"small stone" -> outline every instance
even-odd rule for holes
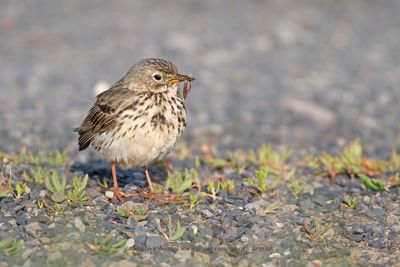
[[[287,204],[289,205],[284,205],[282,208],[283,211],[288,212],[292,212],[300,209],[299,208],[297,205],[291,204]]]
[[[246,204],[245,207],[248,211],[249,210],[255,209],[257,214],[261,211],[266,207],[268,203],[263,199],[260,199],[256,201],[251,203]]]
[[[206,209],[201,211],[203,215],[204,215],[208,218],[210,218],[214,216],[213,213],[212,213],[208,210]]]
[[[78,218],[75,218],[74,223],[75,228],[76,228],[80,231],[78,232],[84,233],[85,231],[85,226],[82,221]]]
[[[292,253],[288,250],[286,250],[286,252],[285,250],[283,254],[286,256],[290,255]]]
[[[240,239],[241,241],[245,243],[249,241],[249,238],[247,236],[243,235]]]
[[[191,226],[191,228],[194,236],[195,235],[198,233],[198,227],[194,225]]]
[[[160,262],[160,267],[171,267],[171,265],[167,263],[163,262],[161,264]]]
[[[135,239],[133,238],[129,238],[126,243],[126,247],[129,248],[133,247],[135,244]]]
[[[279,253],[273,253],[268,256],[271,258],[280,258],[281,256],[281,254]]]
[[[209,263],[211,260],[210,256],[207,254],[199,252],[195,252],[194,251],[193,256],[194,259],[199,261],[203,263]]]
[[[142,222],[138,222],[137,225],[139,227],[144,227],[147,223],[147,221],[140,221]]]
[[[111,191],[107,191],[106,190],[105,195],[108,199],[113,199],[114,197],[114,193]]]
[[[33,233],[38,231],[41,230],[41,226],[40,226],[39,222],[32,222],[34,223],[30,223],[25,226],[25,230],[28,232],[29,232]]]
[[[137,221],[134,217],[130,216],[127,220],[126,224],[130,226],[136,226],[138,222]]]

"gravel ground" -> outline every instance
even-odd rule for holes
[[[181,72],[193,74],[196,78],[189,100],[187,130],[183,138],[187,143],[198,147],[209,139],[218,145],[218,156],[237,148],[245,150],[267,143],[280,150],[287,148],[294,149],[293,162],[309,152],[318,155],[321,151],[338,152],[348,140],[360,136],[367,155],[387,159],[400,142],[400,88],[400,37],[398,33],[400,2],[396,0],[369,1],[355,0],[298,1],[292,0],[248,1],[117,1],[4,1],[0,1],[0,100],[0,150],[18,154],[24,145],[35,151],[51,151],[56,148],[67,151],[70,159],[67,166],[51,166],[70,179],[73,174],[91,174],[87,191],[91,201],[89,206],[72,206],[57,214],[38,208],[35,202],[43,186],[32,186],[32,192],[21,198],[7,197],[0,199],[0,240],[11,236],[24,240],[26,248],[21,256],[11,257],[0,251],[0,266],[40,266],[44,264],[71,266],[83,261],[82,266],[129,266],[128,263],[185,266],[194,260],[193,266],[212,265],[266,266],[363,265],[370,264],[392,266],[399,262],[399,188],[376,193],[361,189],[358,179],[349,187],[348,177],[340,176],[330,191],[327,179],[320,179],[308,170],[301,170],[295,175],[309,187],[296,199],[285,185],[280,185],[276,194],[253,195],[248,192],[240,176],[202,164],[198,170],[204,179],[217,172],[234,180],[237,187],[232,195],[221,193],[216,200],[200,204],[191,209],[181,204],[158,205],[140,198],[129,199],[136,203],[145,202],[150,212],[147,219],[140,221],[116,215],[116,206],[104,197],[104,189],[98,186],[96,179],[110,176],[106,163],[100,160],[91,152],[77,153],[76,135],[71,130],[81,122],[92,103],[96,90],[119,79],[136,60],[147,57],[163,57],[175,62]],[[168,215],[181,222],[187,230],[178,243],[168,243],[157,229],[157,221],[165,228]],[[109,255],[95,252],[87,245],[104,238],[111,233],[114,241],[127,240],[128,249]],[[146,185],[139,170],[122,171],[121,180],[129,192]],[[324,237],[313,241],[305,235],[307,225],[314,229],[319,224],[329,226]],[[356,195],[359,202],[358,209],[349,209],[340,201],[344,194]],[[174,160],[174,171],[193,165],[194,157],[184,160]],[[166,171],[154,165],[152,171],[157,181],[164,184]],[[24,170],[29,170],[31,164],[14,165],[16,180],[21,179]],[[246,169],[250,177],[256,167],[250,164]],[[272,203],[280,203],[279,208],[270,210]],[[160,253],[156,246],[164,246],[166,251]]]

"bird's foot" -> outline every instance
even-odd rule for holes
[[[114,203],[115,199],[118,199],[121,203],[125,203],[125,193],[121,192],[118,187],[114,187],[113,194],[112,202]]]

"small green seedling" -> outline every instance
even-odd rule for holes
[[[363,148],[361,144],[359,139],[355,139],[355,140],[348,144],[338,156],[338,158],[343,165],[344,168],[351,178],[353,180],[354,180],[356,175],[361,172],[362,164],[362,160]]]
[[[10,195],[12,191],[11,182],[11,180],[10,179],[6,180],[2,172],[0,172],[0,198],[2,198]],[[5,180],[5,182],[2,181]]]
[[[24,241],[22,240],[18,240],[18,241],[14,238],[6,238],[8,239],[1,240],[0,243],[0,249],[4,251],[7,255],[14,255],[18,254],[24,250],[25,248]]]
[[[233,194],[235,190],[235,184],[233,180],[223,179],[220,183],[221,189],[227,193],[228,194]]]
[[[133,215],[134,217],[138,222],[147,219],[149,215],[149,211],[146,206],[142,205],[135,205],[134,209],[134,213]]]
[[[345,195],[343,199],[343,201],[350,209],[354,209],[358,207],[358,201],[356,197],[351,197],[347,195]]]
[[[212,198],[210,199],[215,200],[217,197],[217,193],[219,192],[220,188],[220,183],[218,179],[213,179],[209,181],[207,185],[207,192],[201,192],[201,194],[202,196]]]
[[[67,152],[65,151],[55,150],[49,157],[49,162],[51,166],[56,166],[65,165],[67,162],[68,164],[69,158]]]
[[[44,183],[46,177],[50,176],[50,175],[44,168],[40,167],[35,170],[36,169],[31,169],[31,174],[33,178],[35,183],[41,184]]]
[[[228,153],[228,157],[236,171],[236,172],[239,176],[241,174],[246,170],[246,166],[247,156],[243,151],[236,151],[234,152]]]
[[[364,183],[367,188],[373,191],[381,191],[385,190],[385,183],[383,180],[379,179],[375,179],[371,178],[364,174],[360,173],[359,172],[358,176]]]
[[[271,174],[272,170],[269,168],[264,168],[257,170],[255,174],[255,179],[249,178],[244,179],[245,182],[254,187],[261,193],[265,193],[274,189],[280,184],[280,177],[276,176],[273,179],[270,184],[268,183],[267,182],[267,177]],[[250,191],[254,193],[256,192]]]
[[[333,233],[332,226],[333,225],[328,224],[326,225],[322,225],[321,222],[320,222],[316,220],[313,221],[315,226],[312,229],[307,223],[305,219],[303,222],[303,229],[305,234],[308,239],[312,241],[317,240],[323,239],[326,236],[332,233]]]
[[[51,180],[47,177],[46,176],[45,183],[45,187],[51,192],[52,192],[51,198],[54,202],[59,203],[63,202],[66,198],[65,192],[66,184],[66,178],[62,176],[61,182],[60,180],[57,172],[53,172],[53,174]]]
[[[146,206],[142,205],[135,205],[134,207],[128,202],[118,207],[117,206],[116,212],[119,217],[127,218],[131,216],[132,216],[138,221],[142,221],[148,218],[149,214],[149,212]]]
[[[87,244],[90,249],[96,253],[114,254],[118,251],[123,251],[125,248],[126,240],[121,240],[116,242],[112,242],[112,235],[109,235],[101,241],[99,242],[95,241],[94,243],[88,244]]]
[[[71,191],[69,193],[69,200],[75,203],[87,203],[88,199],[88,198],[85,194],[85,189],[87,185],[88,179],[89,178],[88,175],[84,175],[86,176],[82,179],[76,176],[73,177],[72,181],[73,183]]]
[[[97,179],[97,184],[104,189],[108,189],[109,188],[108,179],[106,178],[102,178],[104,179],[99,180],[101,179]]]
[[[323,166],[325,172],[328,174],[330,181],[331,186],[333,186],[337,175],[342,173],[346,170],[345,169],[341,161],[336,157],[331,155],[324,152],[319,158],[320,161]]]
[[[179,219],[174,226],[174,224],[172,222],[171,216],[169,216],[168,221],[167,230],[168,228],[168,234],[162,231],[160,223],[158,221],[158,231],[165,237],[168,242],[175,242],[183,236],[186,231],[185,227],[182,227],[180,224]]]
[[[15,189],[16,193],[15,195],[17,199],[18,199],[22,198],[22,194],[28,190],[28,188],[26,184],[27,183],[23,183],[19,181],[16,181],[15,185]]]
[[[60,213],[64,211],[65,207],[62,203],[55,202],[54,205],[53,210],[56,214]]]
[[[132,208],[130,204],[128,203],[126,203],[122,205],[117,207],[116,209],[116,213],[119,217],[128,218],[130,216]]]
[[[292,179],[290,186],[290,189],[293,196],[297,198],[303,193],[304,189],[304,184],[295,179]]]
[[[179,196],[180,195],[185,191],[190,189],[193,183],[197,181],[198,177],[197,171],[193,170],[190,171],[186,169],[182,172],[168,173],[168,177],[166,183],[166,187],[171,190]]]
[[[202,202],[202,199],[199,198],[198,194],[192,194],[190,191],[188,201],[185,202],[185,206],[187,206],[191,209],[192,209],[196,206]]]

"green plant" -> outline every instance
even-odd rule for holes
[[[172,222],[171,216],[169,216],[168,221],[167,227],[168,233],[165,233],[162,231],[160,223],[158,223],[158,231],[165,237],[168,242],[175,242],[183,236],[186,231],[185,227],[182,227],[180,224],[179,219],[174,225]]]
[[[149,211],[146,206],[142,205],[135,205],[134,209],[134,213],[133,215],[137,221],[142,221],[148,218],[149,214]]]
[[[0,198],[5,197],[11,194],[12,193],[11,180],[12,179],[6,179],[3,174],[3,172],[0,172]],[[5,180],[5,182],[2,181]]]
[[[113,254],[117,252],[117,251],[121,251],[125,249],[126,240],[121,240],[116,242],[112,242],[112,235],[109,235],[101,241],[99,243],[97,240],[93,243],[87,244],[89,248],[93,251],[97,253]]]
[[[192,194],[190,191],[188,201],[185,202],[185,205],[189,207],[191,209],[192,209],[196,206],[202,202],[202,201],[198,196],[198,194]]]
[[[228,194],[233,194],[235,190],[235,184],[233,180],[223,179],[220,183],[221,189],[227,193]]]
[[[101,179],[97,179],[97,184],[104,189],[108,189],[109,188],[108,179],[106,178],[102,178],[104,179],[99,180]]]
[[[321,225],[323,224],[317,220],[314,219],[313,221],[314,227],[310,227],[307,223],[305,219],[303,222],[303,229],[305,234],[308,239],[312,241],[315,240],[319,240],[323,238],[328,235],[328,234],[333,232],[332,227],[333,226],[329,224],[325,225]]]
[[[286,150],[281,153],[278,152],[273,150],[271,146],[263,145],[258,149],[256,153],[252,151],[250,152],[249,153],[248,158],[252,161],[259,164],[262,167],[267,167],[273,171],[274,172],[280,174],[284,169],[286,163],[292,154],[292,150]]]
[[[217,198],[217,194],[220,189],[220,181],[217,179],[212,179],[208,182],[207,187],[207,192],[201,192],[201,195],[206,197],[210,197],[213,201],[214,200]]]
[[[122,205],[117,207],[116,212],[118,216],[125,218],[132,216],[138,221],[142,221],[146,219],[149,215],[149,212],[146,206],[142,205],[138,205],[132,206],[130,202],[127,202]]]
[[[54,202],[59,203],[63,202],[66,198],[65,192],[66,184],[66,178],[62,176],[61,182],[60,180],[57,172],[53,172],[53,174],[51,178],[51,180],[47,177],[46,176],[45,183],[45,187],[52,193],[51,198]]]
[[[19,181],[16,181],[15,185],[16,197],[16,198],[20,199],[21,198],[23,193],[27,191],[25,190],[28,190],[28,188],[26,184],[27,183],[23,183]]]
[[[82,179],[76,176],[73,177],[72,182],[72,188],[70,192],[69,193],[69,200],[76,203],[85,203],[88,201],[88,197],[85,194],[85,189],[87,185],[88,179],[89,178],[88,175],[84,175],[86,176]]]
[[[22,240],[18,240],[18,241],[14,238],[6,238],[8,239],[1,240],[0,243],[0,249],[1,249],[8,255],[15,255],[21,252],[25,249],[24,241]]]
[[[255,174],[255,179],[253,178],[248,178],[244,179],[245,182],[254,187],[261,193],[265,193],[274,189],[280,184],[280,177],[276,176],[272,179],[271,183],[267,183],[267,177],[270,175],[272,170],[268,167],[257,170]]]
[[[31,169],[31,173],[33,177],[35,183],[41,184],[45,182],[46,177],[50,176],[50,172],[49,174],[44,168],[40,167],[36,169],[37,170]]]
[[[343,201],[347,206],[348,207],[351,209],[353,209],[357,208],[358,204],[358,201],[356,197],[351,197],[347,195],[345,195],[343,199]]]
[[[230,153],[228,151],[228,157],[230,162],[231,160],[232,164],[232,165],[235,169],[236,173],[240,175],[241,174],[245,171],[246,167],[247,155],[242,151],[235,151]]]
[[[328,175],[330,179],[330,183],[332,187],[334,183],[337,175],[343,173],[345,170],[343,165],[340,160],[336,157],[331,155],[324,152],[319,158],[320,161],[324,168],[324,170]]]
[[[52,153],[51,153],[49,157],[49,161],[50,165],[54,166],[65,165],[67,162],[68,164],[69,158],[67,153],[68,152],[64,151],[57,150]]]
[[[172,189],[172,191],[178,195],[180,195],[187,190],[191,188],[192,184],[198,180],[198,176],[197,171],[193,170],[193,169],[190,171],[186,169],[182,172],[168,173],[168,177],[166,182],[166,186],[168,189]]]
[[[290,189],[293,196],[297,198],[298,197],[303,193],[304,189],[304,184],[293,178],[290,184]]]
[[[371,178],[364,174],[360,173],[359,172],[358,176],[364,183],[367,188],[374,191],[383,191],[385,188],[385,183],[383,180],[379,179],[375,179]]]
[[[305,166],[310,169],[319,169],[320,167],[320,162],[318,158],[312,155],[308,155],[299,163],[303,166]]]
[[[400,156],[394,149],[391,154],[391,159],[389,161],[388,165],[388,169],[393,172],[400,171]]]
[[[63,209],[65,208],[63,204],[61,203],[55,202],[54,205],[53,210],[55,213],[59,213],[65,210]]]
[[[362,166],[362,157],[363,149],[359,139],[355,139],[355,140],[349,143],[338,156],[338,158],[343,165],[343,167],[349,175],[350,176],[352,180],[354,180],[356,174],[360,173]]]

